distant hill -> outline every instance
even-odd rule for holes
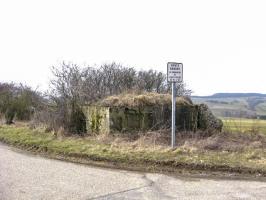
[[[192,101],[195,103],[203,103],[207,104],[216,116],[221,117],[236,117],[255,118],[259,117],[260,118],[265,118],[266,120],[266,94],[256,93],[216,93],[216,94],[209,96],[192,96]]]
[[[249,97],[266,97],[266,94],[258,93],[216,93],[210,96],[193,96],[193,98],[234,98]]]

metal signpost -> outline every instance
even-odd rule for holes
[[[182,82],[183,80],[183,65],[182,63],[168,62],[167,65],[167,80],[172,83],[172,124],[171,141],[171,147],[174,148],[175,146],[175,119],[176,101],[176,82]]]

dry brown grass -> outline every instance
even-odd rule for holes
[[[142,94],[123,94],[115,96],[110,96],[106,98],[99,102],[98,103],[97,105],[104,106],[111,106],[124,107],[122,106],[129,107],[150,106],[157,105],[170,105],[171,103],[171,95],[167,94],[149,93],[146,93]],[[188,98],[184,97],[178,97],[176,101],[177,104],[192,104],[192,103]]]
[[[237,152],[242,151],[246,149],[266,149],[266,135],[254,132],[246,133],[240,133],[225,132],[209,133],[201,131],[196,132],[176,132],[176,140],[177,148],[181,148],[185,150],[191,151],[195,150],[200,151],[220,151]],[[86,138],[90,140],[94,140],[97,144],[105,144],[110,145],[113,147],[117,147],[135,149],[168,149],[170,145],[171,139],[171,131],[168,129],[162,129],[157,131],[149,131],[144,133],[142,132],[131,134],[123,134],[119,133],[111,134],[98,134],[82,137],[80,138]],[[46,131],[46,127],[38,127],[37,129],[33,127],[33,130],[40,130],[44,129],[44,133],[48,132],[52,133],[57,139],[61,140],[70,137],[62,128],[55,132],[53,131]],[[25,122],[17,122],[10,127],[26,127],[30,125]]]
[[[113,134],[104,134],[89,136],[87,136],[87,139],[96,141],[98,143],[110,145],[113,147],[121,148],[140,149],[154,149],[169,148],[170,136],[168,133],[168,130],[160,130],[158,131],[150,131],[145,133],[141,132],[130,135],[128,134],[123,134],[119,133]]]
[[[242,151],[246,149],[257,149],[266,148],[266,136],[262,134],[246,134],[238,133],[240,134],[233,133],[235,134],[224,132],[220,133],[216,133],[210,136],[202,136],[202,132],[181,132],[176,134],[176,141],[177,147],[185,150],[192,151],[196,150],[199,151],[222,151],[233,152]],[[110,145],[113,147],[117,147],[135,149],[169,149],[171,139],[170,134],[170,130],[160,130],[158,131],[151,131],[144,133],[135,134],[131,136],[123,134],[107,135],[101,135],[89,136],[89,139],[93,139],[98,143],[102,143]]]
[[[182,141],[184,141],[183,147],[184,146],[190,148],[195,148],[199,150],[204,150],[220,151],[237,152],[242,151],[246,149],[254,149],[265,148],[266,146],[266,139],[265,135],[261,134],[245,134],[239,133],[235,134],[224,132],[221,133],[212,135],[212,136],[204,138],[188,138]]]

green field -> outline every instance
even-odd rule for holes
[[[253,119],[235,118],[222,118],[222,120],[224,124],[224,131],[236,132],[247,133],[245,132],[254,133],[262,133],[266,134],[266,120]]]

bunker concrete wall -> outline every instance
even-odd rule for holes
[[[87,119],[86,122],[88,132],[99,133],[121,132],[138,131],[154,130],[162,128],[169,128],[171,123],[171,105],[161,105],[159,106],[144,106],[132,108],[126,107],[113,107],[91,106],[84,107],[84,112]],[[204,130],[213,126],[216,130],[223,125],[214,117],[208,108],[204,105],[194,105],[176,104],[176,126],[177,130],[184,131],[195,131],[199,129]]]
[[[105,107],[91,106],[84,106],[83,109],[83,111],[86,117],[86,127],[88,132],[93,133],[109,133],[110,131],[109,109],[110,108]]]

